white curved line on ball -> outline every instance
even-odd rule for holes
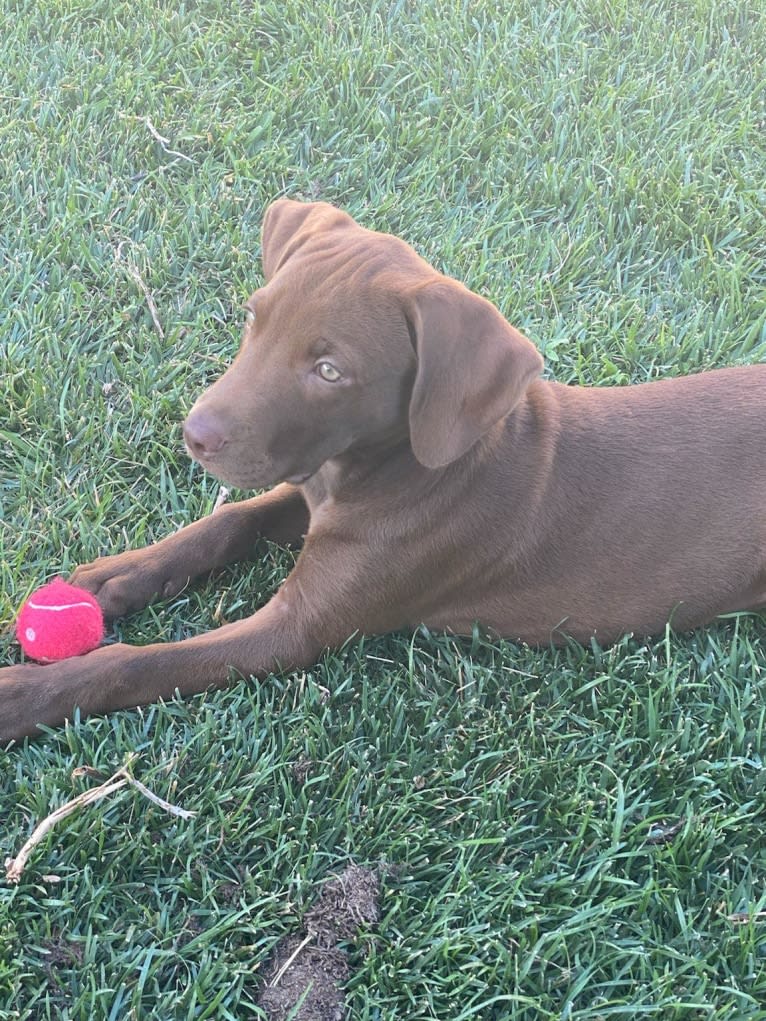
[[[27,604],[28,607],[37,610],[64,611],[80,607],[87,607],[95,610],[96,608],[92,603],[85,601],[78,602],[70,604],[54,605],[46,605],[36,603],[30,600]]]

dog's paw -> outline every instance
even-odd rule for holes
[[[101,558],[77,568],[69,579],[72,584],[82,587],[94,595],[102,608],[106,618],[113,619],[141,609],[157,598],[170,598],[182,590],[189,581],[188,575],[175,577],[164,570],[163,557],[158,553],[157,546],[141,549]]]

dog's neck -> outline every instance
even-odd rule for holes
[[[382,486],[390,485],[386,481],[391,474],[400,479],[403,475],[418,474],[426,471],[415,459],[408,437],[361,446],[356,446],[333,458],[327,460],[301,487],[311,512],[327,501],[337,502],[343,500],[346,492],[358,493],[359,487]]]

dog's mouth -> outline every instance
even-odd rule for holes
[[[208,457],[202,457],[187,448],[188,452],[194,461],[225,486],[246,490],[269,488],[279,482],[279,475],[269,463],[264,462],[252,466],[246,471],[240,470],[239,466],[226,464],[222,458]]]
[[[243,489],[264,489],[269,488],[283,481],[295,486],[301,486],[315,473],[312,471],[282,475],[274,470],[273,466],[264,466],[262,470],[250,472],[227,471],[223,465],[200,462],[204,468],[225,485]]]

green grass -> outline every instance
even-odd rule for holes
[[[179,426],[185,410],[236,349],[240,301],[260,282],[259,235],[263,209],[278,194],[333,200],[372,227],[400,233],[438,266],[492,299],[544,351],[550,375],[565,382],[622,383],[766,358],[766,15],[762,5],[720,0],[470,2],[160,3],[7,0],[0,53],[0,659],[14,661],[10,620],[29,589],[82,560],[155,539],[210,510],[218,489],[183,454]],[[71,780],[71,769],[87,763],[109,774],[137,752],[133,771],[159,794],[198,813],[192,821],[175,820],[131,790],[70,818],[38,848],[18,888],[0,885],[0,1019],[256,1018],[259,976],[277,939],[299,929],[319,882],[351,861],[385,867],[381,924],[354,947],[349,1000],[353,1019],[605,1021],[639,1019],[766,1020],[766,903],[766,683],[762,620],[742,615],[694,635],[552,652],[420,633],[352,643],[311,670],[192,700],[86,721],[0,754],[0,860],[16,851],[39,819],[93,781]],[[178,639],[252,611],[290,569],[290,555],[269,548],[258,563],[222,574],[178,599],[120,623],[119,635],[132,642]],[[156,329],[136,272],[154,298],[163,335]]]

